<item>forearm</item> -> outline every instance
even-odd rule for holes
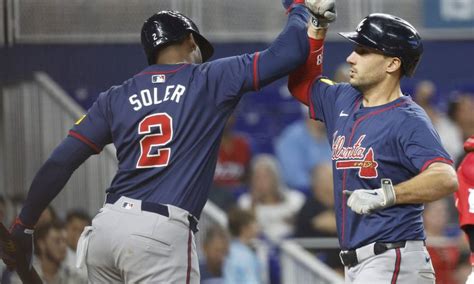
[[[35,225],[41,214],[48,205],[57,195],[62,189],[69,179],[72,174],[78,166],[84,162],[88,157],[94,153],[93,150],[83,143],[72,137],[67,137],[53,152],[48,160],[42,166],[34,178],[30,188],[29,192],[19,216],[20,220],[26,225],[31,226]]]
[[[396,204],[411,204],[432,202],[448,195],[456,191],[458,186],[456,173],[451,165],[440,163],[434,163],[421,173],[409,180],[401,183],[395,186]]]
[[[310,52],[305,64],[294,71],[290,74],[288,82],[288,87],[292,95],[301,102],[309,106],[309,97],[308,97],[311,86],[314,79],[322,75],[323,51],[323,45],[327,30],[327,28],[316,28],[310,24],[308,30],[308,35],[310,43]]]
[[[288,22],[285,28],[271,45],[265,50],[260,52],[258,60],[258,74],[260,81],[260,86],[265,85],[275,80],[284,76],[304,63],[309,54],[309,44],[307,32],[307,26],[309,19],[309,13],[306,7],[300,5],[292,9],[288,17]]]

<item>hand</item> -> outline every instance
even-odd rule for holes
[[[297,5],[300,4],[304,5],[305,1],[306,0],[282,0],[282,4],[286,11],[289,12]]]
[[[396,197],[394,189],[392,183],[390,179],[381,179],[381,188],[375,189],[360,189],[352,191],[343,191],[349,197],[347,201],[347,205],[355,212],[359,214],[368,214],[380,209],[382,209],[394,205],[396,201]]]
[[[336,15],[335,0],[305,0],[305,5],[316,17],[318,21],[318,27],[327,27],[329,23],[336,21]]]
[[[472,271],[468,277],[465,283],[466,284],[474,284],[474,271]]]
[[[11,226],[10,231],[11,238],[13,242],[6,245],[5,249],[2,253],[2,258],[7,266],[9,270],[15,270],[18,262],[20,262],[17,257],[25,257],[28,265],[28,269],[31,268],[32,263],[33,251],[33,234],[34,230],[32,228],[28,227],[22,223],[20,219],[17,217],[13,225]]]

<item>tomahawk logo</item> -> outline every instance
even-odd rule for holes
[[[361,146],[364,139],[367,136],[365,135],[360,136],[353,146],[344,147],[345,140],[345,136],[337,136],[337,131],[334,136],[332,147],[332,160],[336,160],[336,169],[359,169],[358,173],[359,177],[368,179],[377,178],[378,174],[377,170],[378,164],[375,160],[374,153],[372,147],[368,149]]]

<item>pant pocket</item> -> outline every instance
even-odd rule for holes
[[[86,257],[88,246],[90,236],[92,231],[93,231],[93,227],[91,226],[86,226],[80,237],[78,241],[76,254],[76,266],[77,268],[81,268],[85,265],[84,264]]]

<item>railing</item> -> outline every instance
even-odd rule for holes
[[[80,107],[55,83],[45,73],[36,73],[32,82],[25,82],[12,86],[3,86],[0,92],[1,110],[1,135],[0,162],[2,171],[0,185],[7,196],[25,195],[34,176],[41,165],[49,156],[52,151],[64,138],[76,120],[84,114],[84,110]],[[107,146],[100,155],[95,155],[88,159],[73,175],[61,193],[53,201],[54,206],[60,213],[72,208],[82,208],[87,209],[91,215],[95,215],[97,209],[103,205],[105,190],[109,185],[117,168],[114,146]]]
[[[286,240],[281,243],[281,256],[280,256],[282,271],[282,283],[323,283],[321,284],[330,283],[344,283],[344,279],[309,252],[295,240]],[[334,246],[334,239],[330,240],[329,243],[324,243],[328,240],[322,240],[323,243],[319,244],[319,239],[311,239],[311,241],[315,243],[315,246],[319,246],[333,248],[338,248],[336,240],[336,246]]]

